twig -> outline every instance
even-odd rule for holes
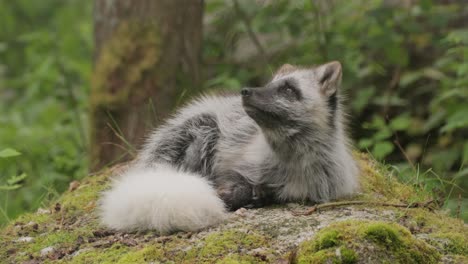
[[[395,133],[395,140],[393,141],[396,146],[397,144],[397,146],[404,156],[407,161],[411,166],[413,170],[416,170],[416,168],[414,164],[408,156],[403,148],[399,142],[399,139],[397,133]]]
[[[249,38],[251,39],[257,50],[261,56],[265,64],[268,64],[268,61],[265,50],[253,30],[252,27],[250,19],[240,6],[238,0],[232,0],[234,5],[235,10],[238,14],[246,28]]]
[[[293,215],[298,216],[303,216],[310,215],[315,212],[322,209],[328,209],[338,207],[353,205],[362,205],[385,206],[391,207],[408,208],[427,208],[431,204],[435,202],[435,200],[429,200],[429,201],[421,203],[401,204],[381,202],[363,201],[351,201],[335,202],[320,204],[314,206],[304,212],[292,212]]]
[[[390,106],[391,97],[393,94],[394,90],[398,87],[401,77],[401,69],[402,68],[398,67],[394,70],[392,77],[392,78],[385,92],[386,96],[387,96],[386,99],[383,109],[382,114],[383,116],[387,116]]]

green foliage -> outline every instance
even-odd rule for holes
[[[455,211],[457,205],[462,205],[462,212],[468,210],[468,193],[464,190],[468,189],[468,136],[468,34],[466,19],[468,7],[463,1],[442,2],[438,1],[389,2],[380,0],[334,1],[292,1],[282,0],[255,4],[246,0],[239,0],[243,11],[247,14],[248,23],[236,12],[232,5],[224,5],[222,0],[207,1],[209,23],[206,28],[205,57],[211,78],[206,84],[207,88],[227,87],[236,90],[241,85],[260,86],[271,77],[273,70],[283,63],[306,65],[317,64],[332,60],[340,60],[343,65],[343,88],[349,108],[351,132],[360,150],[369,151],[375,158],[397,165],[395,169],[401,173],[401,178],[416,184],[428,184],[430,188],[450,196],[446,203]],[[265,50],[263,57],[248,33],[248,25]]]
[[[0,216],[0,225],[23,211],[38,208],[43,200],[66,188],[70,180],[86,175],[86,114],[88,87],[88,78],[91,70],[92,24],[91,7],[93,2],[72,0],[67,1],[47,0],[38,2],[23,0],[17,1],[4,1],[0,7],[0,22],[2,29],[0,33],[0,113],[0,148],[11,147],[22,153],[21,159],[0,159],[0,184],[6,184],[11,191],[0,191],[0,209],[6,213]],[[17,155],[11,150],[3,150],[0,155]],[[21,177],[10,177],[19,173]],[[22,187],[16,188],[20,182]]]
[[[6,191],[15,190],[21,187],[23,182],[27,176],[27,174],[26,173],[22,173],[18,175],[15,174],[8,177],[5,184],[0,182],[0,191]],[[22,154],[14,149],[8,148],[0,151],[0,159],[5,159],[19,156]],[[6,214],[3,210],[1,211],[5,214]]]

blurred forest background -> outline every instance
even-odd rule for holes
[[[298,0],[241,0],[235,1],[205,0],[203,15],[203,36],[201,48],[200,85],[187,84],[179,91],[174,106],[179,105],[199,91],[224,90],[238,91],[243,86],[259,86],[269,79],[276,68],[285,63],[307,65],[323,63],[332,60],[340,60],[344,68],[343,88],[346,92],[350,123],[350,132],[358,148],[386,164],[401,181],[430,189],[455,216],[468,220],[468,6],[464,0],[355,0],[304,1]],[[93,1],[67,0],[45,0],[39,1],[17,0],[0,3],[0,226],[23,212],[34,210],[66,190],[70,182],[89,175],[90,129],[90,122],[94,42],[93,31]],[[122,146],[131,157],[135,151],[122,137]]]

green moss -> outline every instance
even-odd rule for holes
[[[258,263],[263,261],[251,254],[246,254],[250,250],[266,246],[266,239],[260,235],[254,234],[249,234],[237,231],[225,231],[211,234],[206,237],[197,245],[191,245],[185,241],[177,239],[161,244],[149,245],[138,251],[131,251],[120,258],[118,263],[160,262],[189,263]],[[244,254],[239,254],[238,251],[243,251]]]
[[[430,243],[436,245],[434,246],[439,246],[442,251],[446,254],[453,254],[468,255],[468,240],[466,234],[454,233],[437,233],[430,236],[437,239],[437,240],[434,241],[440,241],[440,243],[434,242]],[[442,241],[438,240],[439,239],[443,240]]]
[[[417,186],[413,186],[399,182],[395,175],[389,171],[386,167],[371,158],[367,155],[362,153],[355,153],[355,156],[358,161],[361,172],[360,181],[363,195],[359,198],[373,201],[376,200],[379,202],[410,203],[419,202],[426,202],[432,198],[431,193]]]
[[[327,230],[327,231],[320,233],[320,235],[316,238],[315,243],[316,250],[319,250],[333,247],[339,245],[340,239],[340,235],[338,231],[336,230]]]
[[[78,255],[73,257],[70,261],[63,260],[63,262],[72,263],[97,263],[108,264],[123,263],[119,261],[126,255],[131,251],[128,248],[118,243],[117,243],[112,246],[108,248],[88,248],[81,251]],[[134,263],[136,262],[131,262]]]
[[[39,236],[35,237],[35,239],[34,243],[30,244],[29,244],[27,248],[30,253],[38,253],[43,249],[50,246],[55,247],[56,247],[73,243],[77,238],[77,234],[73,232],[61,231],[57,231],[59,232],[52,232],[44,236]]]
[[[73,191],[64,193],[60,199],[61,209],[66,211],[70,213],[77,210],[87,214],[93,212],[95,208],[100,192],[105,189],[108,185],[107,179],[111,171],[107,170],[107,171],[100,174],[99,176],[89,177],[82,181],[77,189]]]
[[[135,263],[139,263],[146,262],[144,263],[157,262],[162,261],[164,258],[164,252],[162,248],[158,245],[150,245],[138,251],[132,251],[125,255],[121,258],[119,259],[118,264]]]
[[[402,246],[401,235],[397,232],[402,232],[402,230],[394,227],[386,223],[377,223],[368,225],[364,232],[364,238],[368,238],[373,240],[379,244],[388,247],[392,247],[394,248]]]
[[[429,233],[429,243],[437,248],[442,252],[446,254],[457,254],[468,255],[468,230],[465,223],[460,219],[451,218],[444,214],[439,212],[429,212],[423,209],[415,209],[411,210],[406,210],[402,216],[403,217],[413,219],[417,224],[420,233]]]
[[[237,231],[229,230],[208,235],[202,242],[202,244],[189,250],[186,256],[186,260],[191,259],[201,262],[212,262],[213,260],[222,261],[226,263],[257,263],[262,261],[248,254],[237,255],[240,250],[244,252],[255,249],[264,247],[268,248],[267,239],[263,236],[252,232],[248,233]]]
[[[104,43],[100,50],[100,54],[97,60],[92,80],[93,94],[91,103],[93,107],[104,106],[108,109],[123,104],[127,104],[130,102],[140,102],[148,92],[143,89],[136,89],[142,87],[146,76],[155,69],[160,57],[160,40],[158,27],[151,24],[143,24],[138,22],[126,21],[122,21],[112,35],[112,37]]]
[[[313,240],[303,242],[300,246],[298,252],[298,263],[355,263],[361,256],[365,259],[372,257],[379,261],[387,261],[391,263],[435,263],[439,260],[440,256],[436,250],[428,245],[423,241],[414,238],[407,229],[397,224],[377,221],[364,221],[350,220],[336,223],[319,231]]]
[[[108,170],[95,176],[89,177],[82,181],[76,190],[65,192],[59,200],[53,202],[48,209],[52,213],[40,214],[25,214],[0,231],[0,263],[20,263],[33,258],[40,261],[52,261],[40,255],[40,250],[50,246],[66,252],[70,247],[80,251],[78,255],[72,256],[73,250],[58,262],[90,263],[247,263],[274,262],[280,253],[273,250],[274,237],[280,235],[279,230],[287,221],[278,221],[267,227],[251,227],[247,225],[245,229],[257,231],[228,230],[211,233],[205,237],[197,235],[196,239],[186,239],[182,233],[173,235],[163,242],[151,242],[155,235],[150,232],[143,235],[129,234],[138,238],[138,245],[131,246],[117,242],[108,248],[94,246],[93,241],[116,238],[95,237],[93,232],[100,228],[95,210],[99,192],[108,186],[108,176],[113,172]],[[392,208],[400,218],[397,222],[410,228],[417,233],[422,233],[421,240],[417,239],[403,226],[393,223],[374,221],[346,221],[334,223],[318,232],[313,239],[302,243],[299,247],[297,257],[298,263],[355,263],[360,260],[372,262],[403,263],[436,263],[440,258],[438,251],[452,259],[465,259],[468,254],[467,244],[468,231],[463,221],[451,218],[442,213],[431,212],[426,209],[401,209]],[[363,176],[364,199],[374,199],[381,196],[383,201],[402,202],[418,199],[424,200],[424,194],[409,194],[414,187],[402,185],[370,161],[370,163]],[[312,218],[305,217],[295,227],[298,233],[302,227],[311,225]],[[32,237],[34,241],[27,243],[18,243],[17,239],[24,236]],[[392,197],[386,187],[402,196],[397,199]],[[27,224],[31,222],[38,225]]]
[[[312,252],[309,254],[302,254],[298,257],[297,262],[298,264],[313,263],[319,264],[324,263],[335,263],[339,260],[335,253],[335,250],[331,249],[326,249],[324,250],[320,250],[316,252]]]
[[[352,264],[357,262],[358,258],[357,253],[354,251],[350,249],[343,247],[339,249],[341,249],[341,260],[343,264]]]
[[[251,264],[264,262],[253,256],[248,256],[237,254],[231,254],[221,259],[216,261],[217,264]]]
[[[259,235],[253,234],[248,234],[243,232],[235,231],[227,231],[219,233],[211,234],[204,239],[204,245],[201,249],[198,254],[201,257],[206,257],[216,255],[224,255],[228,253],[234,252],[240,248],[247,249],[251,249],[258,248],[264,246],[266,242],[265,238]]]
[[[468,263],[468,258],[467,256],[457,255],[452,255],[454,256],[451,256],[452,260],[453,261],[449,263]]]
[[[38,224],[39,225],[49,223],[53,220],[50,214],[45,213],[43,214],[25,214],[20,216],[15,222],[19,222],[26,223],[33,222]]]
[[[308,263],[315,263],[319,264],[324,263],[333,263],[348,264],[352,264],[357,263],[357,254],[353,250],[343,247],[336,249],[332,248],[324,249],[313,252],[309,254],[299,256],[297,260],[297,264]]]

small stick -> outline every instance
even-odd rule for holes
[[[428,207],[432,203],[436,201],[430,199],[429,201],[422,203],[401,204],[393,203],[380,202],[364,201],[351,201],[335,202],[320,204],[314,206],[304,212],[292,212],[293,215],[298,216],[305,216],[310,215],[316,211],[322,209],[327,209],[344,206],[353,205],[363,205],[386,206],[392,207],[409,208],[424,208]]]

